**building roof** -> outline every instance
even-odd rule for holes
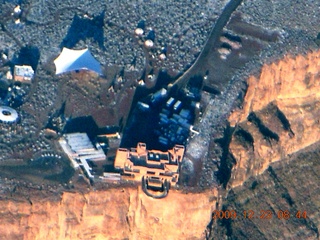
[[[15,80],[20,81],[29,81],[33,78],[34,74],[34,71],[31,66],[25,65],[19,66],[21,65],[15,65],[14,68],[14,72]]]
[[[150,176],[157,177],[162,179],[165,178],[169,180],[173,186],[175,185],[179,177],[179,165],[182,161],[185,149],[183,145],[175,145],[173,149],[168,150],[167,152],[163,152],[158,150],[147,150],[145,143],[138,142],[137,148],[133,148],[129,149],[119,148],[116,155],[114,166],[115,168],[123,171],[123,174],[127,174],[133,176],[133,180],[140,181],[143,176]]]
[[[59,143],[63,150],[68,156],[72,163],[75,168],[82,166],[87,174],[89,178],[93,178],[92,169],[89,165],[88,161],[97,161],[106,160],[106,156],[101,148],[97,143],[95,147],[90,140],[86,133],[72,133],[70,134],[65,134],[61,139],[60,137]]]
[[[94,160],[97,159],[105,159],[105,155],[102,149],[100,147],[99,149],[93,145],[88,136],[86,133],[73,133],[69,134],[65,134],[65,136],[64,137],[68,144],[70,149],[74,154],[74,155],[79,157],[81,156],[85,156],[87,160],[88,159]]]
[[[100,63],[93,57],[88,48],[81,50],[74,50],[66,48],[63,48],[63,49],[61,53],[54,61],[56,68],[56,74],[59,74],[67,72],[86,69],[95,72],[102,75]]]

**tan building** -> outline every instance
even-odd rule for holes
[[[177,145],[172,149],[168,150],[168,152],[164,152],[156,150],[152,150],[148,151],[145,143],[138,143],[136,148],[127,149],[119,148],[117,152],[114,165],[116,169],[121,170],[122,178],[129,179],[136,181],[146,181],[147,188],[163,188],[167,183],[169,187],[171,186],[175,186],[178,181],[179,177],[179,165],[182,161],[185,149],[183,145]]]

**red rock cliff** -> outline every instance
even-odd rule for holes
[[[229,120],[233,126],[237,126],[230,145],[230,151],[236,160],[231,181],[231,186],[236,186],[240,185],[250,176],[260,174],[268,167],[270,163],[281,159],[320,140],[320,126],[319,122],[320,114],[320,51],[310,53],[305,56],[298,56],[296,57],[288,56],[279,62],[263,66],[259,77],[250,77],[248,81],[248,89],[244,101],[243,109],[238,110],[232,113]]]
[[[0,235],[2,239],[55,239],[132,239],[203,239],[205,235],[204,231],[211,219],[211,213],[216,202],[212,200],[214,193],[210,192],[199,194],[183,194],[177,191],[171,190],[167,198],[158,200],[147,197],[140,189],[111,189],[107,191],[102,191],[90,192],[85,194],[64,192],[60,202],[45,199],[41,200],[37,199],[31,199],[32,205],[26,201],[21,202],[13,201],[0,201]]]

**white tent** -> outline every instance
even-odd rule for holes
[[[56,74],[59,74],[72,71],[84,69],[88,70],[93,71],[99,74],[102,74],[100,64],[91,54],[89,50],[87,48],[82,50],[74,50],[66,48],[63,48],[62,52],[61,53],[54,61],[56,68]]]

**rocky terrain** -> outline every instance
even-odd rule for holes
[[[228,120],[235,128],[229,148],[234,162],[231,179],[227,187],[232,188],[226,195],[222,188],[219,192],[214,189],[200,193],[184,193],[177,191],[171,191],[168,197],[159,201],[145,196],[140,188],[120,188],[96,191],[72,192],[64,192],[61,196],[37,197],[33,193],[27,198],[11,191],[9,195],[2,195],[0,234],[9,239],[124,239],[157,239],[165,235],[169,239],[202,239],[206,238],[221,239],[228,237],[232,239],[246,239],[250,238],[263,239],[285,238],[298,239],[315,239],[319,237],[319,173],[319,106],[319,95],[317,91],[319,82],[319,52],[313,52],[302,56],[288,56],[276,63],[264,66],[259,77],[252,76],[248,80],[248,88],[243,107],[233,112]],[[211,221],[211,212],[215,210],[236,210],[240,218],[232,219],[217,219]],[[250,219],[242,217],[243,211],[253,210],[258,218]],[[261,210],[272,211],[272,219],[260,219]],[[289,219],[278,219],[278,212],[287,210],[291,213]],[[299,210],[307,212],[307,218],[297,218],[296,214]],[[271,84],[278,87],[266,87]]]
[[[288,6],[284,2],[276,1],[272,2],[266,1],[253,2],[243,0],[232,14],[230,20],[222,30],[221,35],[211,48],[205,60],[196,62],[197,67],[189,69],[185,74],[196,73],[205,76],[203,94],[207,100],[206,108],[201,119],[196,125],[201,133],[190,140],[187,154],[188,158],[193,161],[194,169],[200,169],[198,185],[202,188],[207,188],[211,186],[217,186],[221,183],[226,186],[231,176],[231,170],[235,160],[229,153],[229,145],[235,122],[230,124],[228,117],[235,108],[241,108],[248,85],[248,79],[259,78],[264,65],[275,64],[286,57],[294,59],[298,55],[306,56],[310,52],[317,51],[318,47],[315,41],[320,30],[316,23],[318,19],[317,10],[320,6],[318,2],[309,1],[307,7],[303,8],[300,3],[294,8],[295,4]],[[273,88],[273,84],[265,85],[266,91]],[[299,9],[299,17],[295,17],[295,8]],[[232,42],[226,43],[223,36],[227,37]],[[286,9],[286,14],[280,9]]]
[[[201,118],[197,124],[200,134],[189,140],[187,148],[186,162],[191,165],[189,173],[194,180],[194,186],[179,186],[189,193],[172,190],[167,198],[160,201],[146,197],[138,187],[99,188],[82,183],[81,188],[74,183],[70,173],[62,179],[63,165],[58,155],[50,160],[52,165],[41,166],[47,161],[36,162],[34,167],[25,164],[31,157],[56,152],[57,148],[45,134],[46,120],[66,101],[66,112],[71,116],[93,115],[101,125],[119,123],[120,119],[127,116],[132,98],[137,85],[136,77],[148,77],[143,72],[165,67],[172,76],[176,76],[192,64],[199,54],[214,22],[221,13],[225,1],[199,1],[193,9],[193,2],[182,2],[174,6],[169,3],[162,5],[160,1],[150,1],[144,5],[142,0],[122,5],[110,0],[103,6],[101,1],[80,1],[78,5],[70,1],[53,1],[47,4],[41,1],[22,1],[23,12],[21,24],[15,25],[11,15],[12,8],[21,1],[6,1],[0,8],[2,16],[0,38],[3,50],[10,50],[8,56],[13,62],[23,46],[37,46],[41,54],[36,79],[24,104],[18,108],[23,120],[21,125],[7,126],[1,123],[1,165],[0,236],[6,239],[273,239],[319,239],[319,142],[320,136],[319,107],[320,54],[315,40],[320,31],[318,23],[319,2],[310,0],[305,2],[273,1],[244,1],[233,14],[221,34],[216,36],[213,46],[205,53],[206,57],[191,73],[204,77],[203,99],[206,104]],[[79,49],[91,43],[93,53],[106,68],[106,80],[86,74],[69,74],[63,77],[54,76],[52,61],[62,46],[69,45]],[[147,30],[151,27],[156,30],[155,47],[150,51],[143,46],[143,39],[136,38],[133,32],[141,16],[145,16]],[[240,217],[235,219],[213,219],[212,211],[216,210],[235,210]],[[80,23],[86,26],[85,37],[71,34],[78,31],[75,26]],[[157,57],[166,42],[168,49],[167,62]],[[291,212],[289,219],[278,219],[277,212],[286,210]],[[243,218],[243,211],[254,211],[258,219]],[[272,212],[272,219],[259,218],[263,210]],[[306,211],[308,217],[296,218],[297,211]],[[47,173],[59,180],[47,180]],[[156,12],[162,12],[157,19],[152,18]],[[121,111],[115,111],[115,105],[121,105]],[[6,66],[2,72],[1,77],[5,76]],[[96,29],[96,35],[92,32],[91,27]],[[80,40],[74,44],[72,39]],[[201,194],[196,192],[205,189]]]
[[[320,97],[319,93],[320,67],[320,51],[310,53],[305,56],[287,56],[283,59],[270,65],[264,65],[258,78],[253,76],[248,79],[248,87],[244,102],[243,108],[234,111],[229,118],[231,126],[237,126],[230,144],[230,153],[236,162],[230,183],[232,187],[239,185],[250,176],[259,174],[266,170],[270,163],[277,161],[312,144],[320,140],[320,126],[319,122],[320,112]]]
[[[213,226],[211,237],[219,239],[225,238],[234,239],[276,239],[319,239],[319,215],[319,146],[320,142],[319,107],[319,100],[320,52],[316,51],[302,56],[287,56],[282,60],[262,67],[260,76],[256,77],[252,76],[248,79],[248,87],[243,106],[232,113],[229,117],[230,124],[235,128],[229,147],[229,161],[232,167],[231,177],[226,188],[230,190],[222,201],[219,210],[235,210],[239,217],[232,219],[217,219]],[[288,211],[290,215],[287,219],[280,218],[279,211]],[[243,213],[250,210],[255,215],[251,218],[244,218]],[[306,211],[307,217],[303,218],[297,215],[298,211]],[[264,215],[265,211],[269,211],[271,217],[266,219]]]
[[[32,85],[24,85],[12,88],[11,97],[18,101],[13,101],[8,104],[17,110],[22,119],[21,124],[9,126],[0,123],[1,162],[9,159],[13,162],[18,160],[27,161],[39,153],[49,151],[60,152],[52,141],[46,138],[44,129],[48,125],[48,121],[61,107],[65,103],[65,114],[67,118],[91,115],[99,126],[112,125],[125,125],[136,89],[140,87],[144,91],[148,91],[137,83],[143,78],[146,86],[150,87],[154,85],[157,74],[162,70],[175,77],[189,67],[201,50],[210,32],[212,25],[223,9],[225,2],[199,1],[186,3],[181,1],[174,4],[155,1],[84,1],[51,1],[35,0],[21,1],[17,0],[9,1],[1,1],[0,10],[0,72],[1,94],[6,94],[9,86],[13,85],[12,81],[6,78],[6,73],[12,73],[14,64],[23,64],[32,65],[35,71],[35,76]],[[85,73],[56,76],[53,61],[59,54],[63,47],[78,49],[88,47],[95,57],[101,64],[105,75],[101,77]],[[144,43],[150,33],[154,38],[154,46],[150,48],[145,47]],[[145,33],[141,36],[136,36],[135,31],[139,22]],[[18,4],[21,12],[15,15],[14,10]],[[166,59],[160,59],[159,55],[165,51]],[[155,18],[155,13],[162,13]],[[1,105],[7,104],[1,101]]]
[[[214,21],[219,15],[226,1],[179,1],[171,2],[149,1],[100,1],[96,0],[68,1],[55,0],[48,2],[41,0],[35,0],[21,1],[15,0],[13,1],[5,1],[1,7],[0,13],[3,17],[0,23],[7,34],[0,35],[0,40],[3,44],[2,48],[9,49],[10,59],[22,46],[29,45],[36,46],[40,51],[40,61],[44,63],[49,62],[60,53],[60,47],[83,48],[89,45],[91,50],[95,56],[103,65],[110,66],[117,65],[128,71],[134,70],[141,73],[150,62],[156,72],[161,68],[167,69],[174,75],[186,69],[199,53],[205,42]],[[21,23],[15,24],[10,15],[16,4],[21,4],[22,14]],[[144,41],[148,36],[151,28],[154,32],[154,47],[150,49],[144,49]],[[135,36],[134,31],[142,20],[144,33],[141,38]],[[163,61],[158,57],[165,46],[166,50],[168,61]],[[151,61],[145,63],[145,57]]]
[[[317,143],[281,159],[281,161],[270,165],[262,175],[251,177],[240,187],[235,188],[229,192],[228,196],[223,202],[221,209],[226,210],[235,210],[237,213],[237,218],[233,219],[217,219],[211,233],[211,238],[216,239],[311,239],[319,239],[320,218],[319,214],[320,202],[319,173],[320,167],[319,163],[320,146],[318,141]],[[254,214],[252,217],[244,217],[244,211]],[[287,215],[284,219],[282,212],[287,211]],[[269,217],[264,213],[269,212]],[[301,214],[305,211],[305,215]]]

